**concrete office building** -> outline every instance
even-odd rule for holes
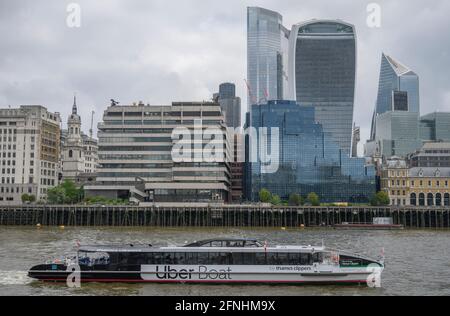
[[[37,201],[45,201],[48,189],[58,184],[58,167],[60,156],[60,113],[52,113],[42,106],[24,105],[19,108],[0,109],[0,162],[1,172],[0,195],[0,204],[22,204],[21,198],[23,194],[33,195]]]
[[[85,187],[88,196],[99,195],[114,198],[128,199],[133,202],[183,203],[196,202],[228,202],[231,198],[230,140],[219,104],[208,102],[178,102],[168,106],[151,106],[142,104],[131,106],[119,106],[114,103],[104,112],[103,122],[99,124],[99,163],[98,176],[95,184],[90,184]],[[172,134],[175,128],[181,128],[194,133],[198,121],[201,121],[205,139],[195,137],[192,151],[186,151],[193,162],[180,162],[173,159],[172,153],[179,138],[172,139]],[[201,159],[201,153],[210,142],[205,135],[206,128],[213,128],[220,133],[222,139],[212,140],[224,157],[223,161],[206,162]]]

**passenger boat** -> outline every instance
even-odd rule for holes
[[[265,284],[369,284],[375,282],[384,269],[384,260],[377,260],[362,256],[321,246],[273,246],[250,239],[215,239],[201,241],[179,247],[155,247],[151,245],[95,246],[79,247],[75,257],[35,266],[29,270],[29,276],[37,280],[58,282],[65,281],[73,274],[74,266],[79,268],[80,282],[169,283]]]

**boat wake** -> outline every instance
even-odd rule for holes
[[[0,271],[0,285],[25,285],[31,283],[33,280],[28,277],[28,272],[26,271]]]

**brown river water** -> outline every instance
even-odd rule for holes
[[[112,228],[68,228],[0,227],[0,295],[91,295],[198,296],[208,295],[217,296],[238,296],[242,295],[261,296],[332,295],[355,295],[359,296],[382,295],[450,295],[450,231],[420,230],[390,231],[346,231],[323,229],[287,230],[277,229],[218,229],[212,228],[200,229]],[[362,253],[377,257],[384,247],[386,258],[386,269],[382,276],[382,288],[374,289],[358,286],[345,287],[335,286],[283,286],[200,285],[116,284],[83,284],[80,289],[70,289],[64,284],[47,284],[28,279],[26,271],[32,266],[61,256],[74,254],[77,240],[83,245],[109,244],[150,243],[155,246],[182,245],[188,242],[217,237],[237,237],[254,238],[274,244],[302,245],[321,245],[323,241],[326,246]]]

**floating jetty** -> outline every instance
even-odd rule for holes
[[[283,227],[288,228],[311,227],[331,227],[345,223],[369,223],[378,217],[391,217],[394,225],[402,225],[407,228],[421,228],[444,229],[450,228],[450,208],[446,207],[321,207],[275,207],[252,205],[232,205],[212,206],[208,205],[186,206],[63,206],[27,205],[29,206],[0,206],[0,225],[7,226],[33,226],[78,227],[100,226],[123,227],[253,227]]]

